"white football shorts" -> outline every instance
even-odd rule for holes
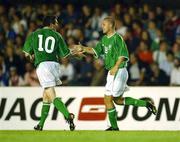
[[[36,69],[36,72],[41,86],[44,88],[52,87],[57,86],[62,84],[61,80],[60,79],[60,67],[59,63],[51,61],[47,61],[45,62],[41,62]]]
[[[118,97],[123,95],[123,94],[127,89],[127,88],[128,72],[126,68],[120,68],[117,72],[115,76],[111,75],[110,76],[110,71],[108,72],[106,85],[105,86],[105,95],[108,96]]]

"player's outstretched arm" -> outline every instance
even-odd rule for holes
[[[94,54],[93,48],[84,46],[80,44],[78,45],[74,45],[74,51],[72,52],[77,53],[77,52],[80,53],[85,53],[94,55],[95,53]]]
[[[80,58],[85,57],[85,56],[82,51],[81,47],[77,47],[76,45],[71,45],[73,46],[70,46],[69,50],[70,48],[70,52],[71,54],[70,53],[71,56]]]

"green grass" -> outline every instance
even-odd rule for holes
[[[72,131],[74,132],[68,131],[40,131],[42,132],[36,131],[0,131],[0,142],[37,142],[41,141],[46,142],[180,142],[180,131],[120,131],[116,132],[94,131]]]

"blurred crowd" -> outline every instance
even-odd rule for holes
[[[127,45],[130,55],[130,59],[128,67],[129,75],[128,85],[137,86],[159,86],[180,85],[180,18],[177,10],[171,9],[166,9],[160,6],[153,7],[149,5],[145,4],[138,7],[132,5],[130,6],[117,3],[110,7],[105,9],[96,6],[96,4],[90,6],[86,5],[76,8],[76,6],[70,3],[66,5],[62,5],[58,3],[55,4],[27,5],[11,6],[0,5],[0,86],[39,86],[39,84],[35,69],[32,63],[28,62],[21,51],[25,40],[27,36],[38,28],[42,28],[42,20],[45,15],[50,14],[58,15],[61,26],[58,31],[62,34],[68,45],[78,44],[79,43],[93,47],[95,46],[102,35],[101,26],[101,22],[103,18],[109,15],[114,17],[116,20],[116,30],[124,39]],[[61,59],[61,80],[63,81],[63,85],[82,86],[100,86],[105,84],[107,71],[104,68],[103,58],[95,60],[93,56],[87,55],[84,59],[70,58]]]

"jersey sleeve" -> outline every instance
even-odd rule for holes
[[[26,39],[26,40],[23,47],[22,51],[31,55],[33,54],[33,40],[32,42],[33,38],[33,34],[30,34]]]
[[[102,42],[100,40],[94,48],[92,48],[95,54],[95,57],[98,58],[99,58],[99,56],[103,54]]]
[[[116,40],[117,44],[116,42],[117,46],[117,53],[118,51],[117,55],[118,53],[118,58],[123,57],[127,59],[128,61],[129,59],[129,55],[127,47],[125,42],[122,38],[121,36],[117,36],[117,42]]]
[[[64,58],[68,56],[70,54],[70,50],[67,46],[67,45],[62,37],[60,35],[59,44],[59,56]]]

